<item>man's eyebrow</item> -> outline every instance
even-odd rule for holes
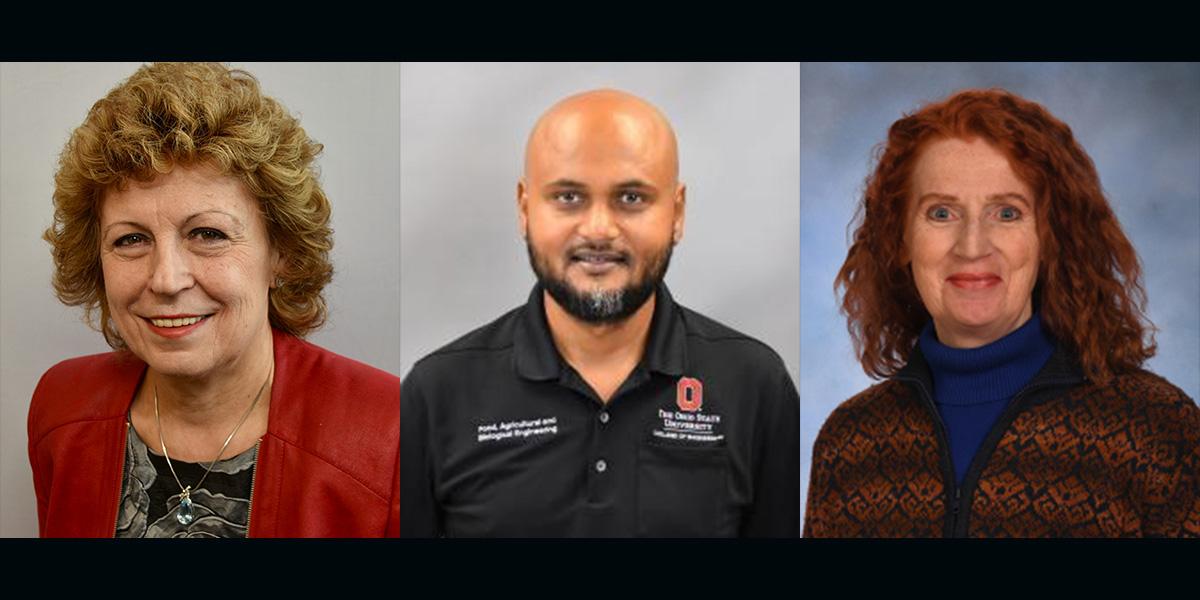
[[[639,179],[629,179],[621,182],[615,185],[616,188],[621,189],[639,189],[652,190],[656,188],[653,185]]]
[[[581,182],[564,178],[560,178],[549,183],[544,187],[549,188],[585,189],[587,186]]]

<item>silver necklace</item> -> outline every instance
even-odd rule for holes
[[[181,491],[179,495],[180,499],[179,509],[175,516],[177,521],[184,525],[190,524],[195,518],[195,512],[190,496],[192,486],[183,486],[174,470],[163,438],[156,384],[154,384],[154,403],[156,424],[160,441],[161,450],[168,464],[169,469]],[[198,489],[228,446],[234,436],[256,405],[270,379],[270,374],[273,370],[273,364],[272,368],[250,406],[243,415],[218,452],[216,457],[211,461],[201,479],[194,485]],[[168,510],[172,509],[168,502]]]

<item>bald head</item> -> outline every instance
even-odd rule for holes
[[[581,322],[601,325],[621,321],[638,311],[648,319],[654,303],[649,301],[664,276],[673,246],[682,239],[687,189],[678,180],[677,142],[669,122],[656,108],[640,98],[616,90],[597,90],[568,97],[553,106],[538,119],[527,144],[524,174],[516,188],[520,230],[527,243],[531,264],[546,295],[547,317],[566,314]]]
[[[537,173],[573,165],[619,165],[673,182],[678,178],[677,142],[673,131],[664,115],[645,100],[624,92],[606,89],[586,92],[571,96],[555,104],[539,118],[528,139],[525,157],[525,178],[534,178]]]

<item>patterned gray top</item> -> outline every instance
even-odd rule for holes
[[[200,537],[244,538],[247,534],[254,470],[258,452],[258,444],[237,456],[217,462],[203,482],[203,487],[191,491],[191,499],[194,505],[195,519],[188,525],[181,524],[176,518],[180,500],[180,488],[167,465],[165,458],[149,451],[132,426],[127,427],[127,443],[121,501],[117,522],[116,538]],[[188,463],[172,459],[172,464],[183,485],[195,485],[204,475],[208,463]]]

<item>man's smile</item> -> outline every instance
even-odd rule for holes
[[[600,251],[582,250],[571,253],[569,257],[569,262],[578,266],[586,273],[590,275],[602,275],[621,267],[627,267],[629,262],[626,253],[611,251]]]

